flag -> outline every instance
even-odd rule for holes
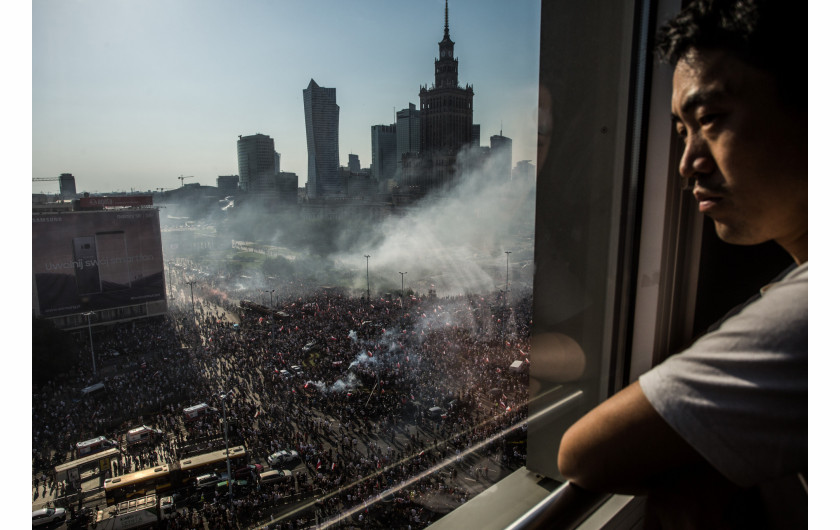
[[[316,470],[320,469],[321,465],[321,463],[320,458],[317,462],[316,466]]]

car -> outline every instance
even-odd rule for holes
[[[59,521],[63,521],[66,517],[66,512],[64,508],[53,508],[50,507],[32,511],[32,522],[33,526],[40,526],[50,524]]]
[[[286,379],[288,379],[292,377],[292,375],[289,371],[285,369],[281,369],[279,372],[282,377]]]
[[[297,365],[293,365],[292,367],[291,365],[291,370],[294,374],[299,375],[303,373],[303,369],[299,366]]]
[[[179,507],[193,506],[200,502],[202,493],[198,492],[180,491],[172,494],[172,498],[175,505]]]
[[[263,466],[260,464],[249,464],[234,471],[234,478],[239,479],[245,478],[249,478],[252,472],[257,476],[263,472]]]
[[[300,462],[300,458],[298,452],[294,450],[280,450],[268,456],[267,461],[273,468],[281,465],[287,466],[286,465],[296,464]]]
[[[260,474],[259,479],[260,484],[267,485],[279,481],[285,481],[287,482],[293,480],[293,473],[287,469],[281,470],[271,470]]]
[[[196,477],[195,482],[195,487],[200,489],[207,487],[214,486],[221,480],[220,476],[215,473],[209,473]]]

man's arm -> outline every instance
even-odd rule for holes
[[[567,430],[561,441],[558,456],[558,468],[564,477],[587,490],[620,493],[643,493],[660,483],[660,479],[673,473],[708,466],[705,460],[661,418],[643,393],[639,384],[635,382],[592,410]]]

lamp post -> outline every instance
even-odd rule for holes
[[[89,332],[90,345],[92,361],[93,373],[96,377],[96,365],[93,345],[92,336],[91,324],[90,317],[96,313],[92,311],[83,313],[83,315],[87,317]]]
[[[403,297],[404,293],[404,275],[408,273],[406,272],[398,272],[401,276],[401,298]]]
[[[190,281],[186,282],[190,287],[191,291],[191,299],[192,307],[193,323],[195,324],[196,317],[195,310],[194,299],[193,288],[196,283],[195,279]]]
[[[231,395],[232,391],[222,392],[219,396],[222,402],[225,445],[228,477],[229,495],[229,500],[231,511],[233,511],[232,496],[232,485],[233,477],[231,471],[229,450],[228,437],[228,426],[226,418],[226,398]]]
[[[271,289],[273,290],[265,290],[262,292],[269,293],[270,295],[270,301],[269,308],[273,308],[273,294],[275,291],[275,289]]]
[[[505,306],[507,306],[507,299],[509,288],[509,256],[511,253],[511,251],[505,251],[506,257],[506,278],[505,301]]]
[[[168,260],[169,270],[169,297],[171,301],[172,299],[172,279],[171,275],[172,269],[172,264],[173,264],[172,260]]]
[[[367,293],[368,303],[370,300],[370,292],[369,271],[369,261],[370,255],[365,255],[366,261],[366,265],[367,287]]]

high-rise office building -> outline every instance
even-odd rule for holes
[[[420,152],[420,112],[413,103],[409,103],[409,108],[398,111],[396,115],[396,155],[398,161],[402,159],[402,155],[410,153],[417,154]]]
[[[354,154],[348,154],[348,171],[355,173],[360,173],[361,169],[360,162],[358,155]]]
[[[270,177],[276,173],[276,165],[274,141],[271,137],[260,133],[249,136],[240,136],[237,145],[240,187],[243,191],[251,191],[251,185],[256,179]]]
[[[307,194],[312,198],[316,198],[339,195],[343,193],[339,170],[338,134],[339,128],[339,107],[336,103],[336,89],[321,87],[312,79],[307,87],[303,92],[308,158]]]
[[[221,175],[217,177],[217,187],[220,193],[224,193],[226,195],[231,195],[235,194],[238,190],[239,186],[239,175]]]
[[[391,125],[377,125],[371,126],[371,175],[374,180],[378,182],[383,182],[395,178],[398,158],[397,151],[397,126],[393,124]]]
[[[70,199],[75,198],[77,193],[76,190],[75,179],[73,175],[69,173],[62,173],[59,177],[59,183],[60,195],[62,199]]]
[[[443,154],[454,155],[465,145],[471,144],[473,133],[473,89],[470,84],[463,88],[458,85],[458,59],[454,57],[454,43],[449,36],[448,13],[448,0],[445,9],[444,37],[439,43],[439,58],[435,60],[435,83],[432,88],[422,87],[420,91],[420,154]]]
[[[494,168],[498,171],[500,175],[506,178],[511,178],[512,158],[512,139],[503,136],[501,130],[499,135],[494,135],[490,137],[490,147],[492,160],[494,161]]]

